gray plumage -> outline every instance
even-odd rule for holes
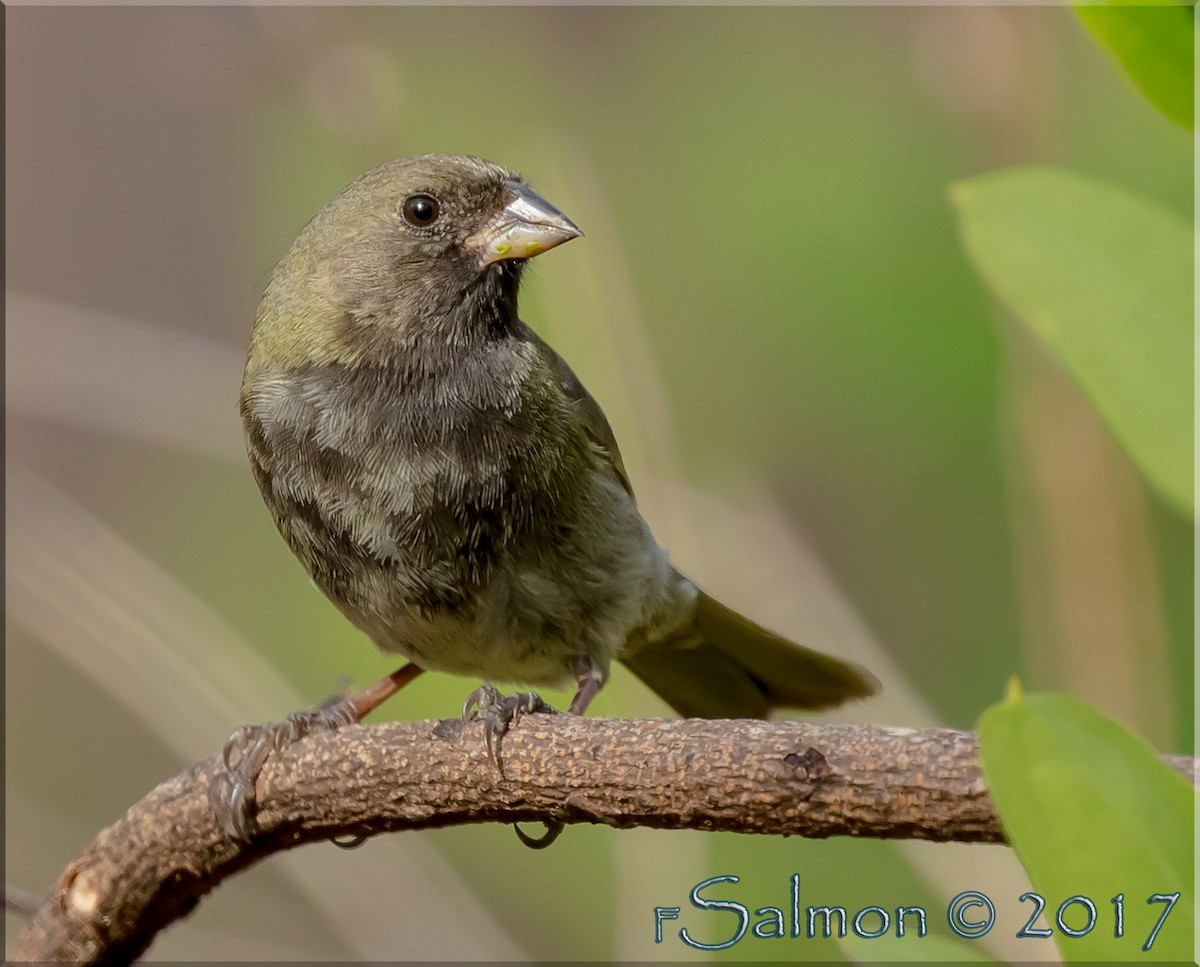
[[[540,202],[513,173],[480,159],[424,155],[368,171],[311,220],[274,272],[255,322],[240,406],[255,477],[280,531],[319,587],[379,648],[407,656],[425,668],[507,682],[556,685],[588,673],[603,681],[614,658],[620,658],[685,715],[764,715],[775,705],[822,707],[871,692],[873,679],[860,669],[788,642],[719,605],[673,569],[639,513],[611,430],[599,407],[567,366],[516,314],[522,262],[490,228],[512,199]],[[404,205],[415,196],[435,200],[438,214],[429,226],[405,222]]]

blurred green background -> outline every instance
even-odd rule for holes
[[[348,681],[363,685],[392,667],[314,591],[274,530],[242,459],[236,400],[244,341],[269,271],[307,218],[365,167],[423,150],[477,153],[519,170],[588,234],[535,264],[523,292],[523,316],[569,360],[609,414],[646,515],[676,562],[718,596],[780,630],[870,665],[885,683],[881,697],[832,717],[903,726],[971,726],[1015,672],[1029,688],[1074,693],[1171,751],[1192,751],[1192,528],[1150,490],[1059,366],[985,291],[964,255],[947,188],[955,180],[1011,164],[1050,163],[1111,180],[1192,218],[1192,137],[1151,108],[1065,8],[21,8],[7,13],[7,335],[6,880],[40,892],[99,829],[159,780],[218,748],[232,727],[318,701]],[[935,933],[953,893],[978,888],[1015,911],[1022,874],[1006,849],[572,828],[548,853],[527,852],[508,828],[487,826],[376,839],[355,853],[311,846],[233,879],[151,949],[154,959],[693,959],[671,932],[653,944],[653,905],[685,905],[692,885],[718,873],[743,877],[726,895],[754,906],[785,904],[789,874],[801,872],[805,904],[926,904]],[[403,719],[452,715],[474,682],[426,675],[382,712]],[[668,714],[633,677],[619,672],[593,708],[599,715]],[[830,942],[746,940],[725,957],[839,960]],[[994,936],[986,949],[1026,960],[1055,955]],[[726,921],[712,915],[689,922],[699,939],[719,940]]]

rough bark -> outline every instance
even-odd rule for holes
[[[450,720],[354,727],[309,737],[269,760],[257,784],[261,833],[248,843],[232,842],[221,833],[210,806],[209,787],[222,762],[214,755],[158,786],[109,827],[63,872],[20,940],[16,960],[130,961],[145,950],[159,930],[187,913],[224,878],[275,852],[315,840],[467,823],[545,821],[826,837],[834,835],[1002,843],[1003,836],[978,769],[976,736],[970,732],[750,721],[582,719],[564,716],[528,716],[503,741],[503,774],[486,755],[480,725]],[[1178,757],[1171,763],[1194,779],[1195,760]]]

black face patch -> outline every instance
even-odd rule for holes
[[[441,370],[471,352],[482,350],[486,344],[513,337],[520,329],[517,319],[517,294],[524,263],[510,261],[495,264],[480,272],[473,257],[460,259],[435,258],[424,274],[435,283],[412,284],[400,269],[389,278],[386,289],[347,289],[338,297],[341,310],[333,323],[334,338],[355,356],[379,364]],[[404,300],[396,300],[392,287],[407,286]]]

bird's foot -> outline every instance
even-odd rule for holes
[[[359,722],[422,672],[421,667],[410,662],[358,693],[332,697],[315,710],[292,713],[283,722],[243,726],[231,735],[223,750],[224,771],[214,776],[210,790],[210,798],[220,827],[231,838],[247,842],[257,830],[255,815],[257,810],[255,783],[269,755],[314,732],[331,731]]]
[[[313,733],[336,730],[359,721],[358,711],[353,700],[343,697],[334,697],[316,709],[292,713],[280,722],[243,726],[234,731],[224,746],[222,755],[225,769],[214,776],[210,790],[210,797],[217,820],[223,832],[234,840],[247,841],[257,832],[257,814],[256,781],[270,755]]]
[[[505,696],[491,684],[485,683],[470,694],[464,704],[463,718],[470,720],[484,719],[484,733],[489,755],[502,773],[501,748],[503,737],[524,715],[532,713],[558,714],[558,711],[533,692],[517,693]],[[539,838],[531,837],[514,824],[514,829],[522,843],[532,849],[543,849],[551,845],[563,831],[564,823],[557,821],[546,822],[546,832]]]
[[[485,740],[490,757],[502,772],[501,749],[503,737],[525,714],[557,714],[558,710],[549,705],[534,692],[516,693],[506,696],[492,685],[485,683],[471,693],[464,704],[463,718],[469,720],[483,719]]]

